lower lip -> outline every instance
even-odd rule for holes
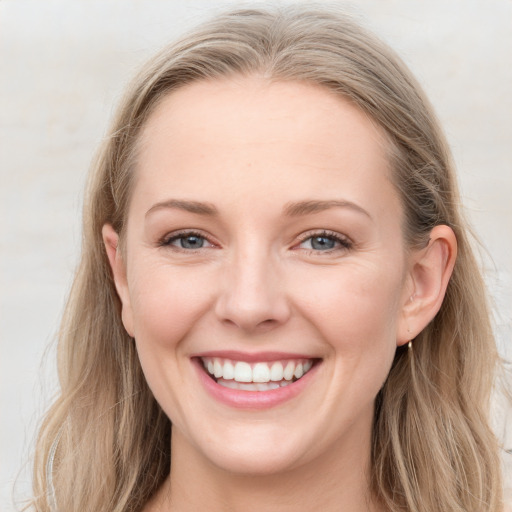
[[[265,409],[275,407],[294,398],[298,395],[309,385],[320,365],[316,364],[302,377],[296,381],[286,386],[271,390],[265,391],[251,391],[231,389],[220,385],[205,372],[201,361],[195,358],[192,360],[195,365],[201,382],[209,394],[214,398],[222,403],[235,408],[248,409]]]

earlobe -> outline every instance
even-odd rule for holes
[[[117,293],[121,301],[122,307],[122,320],[125,328],[129,335],[133,337],[133,327],[130,298],[128,291],[126,268],[124,261],[119,250],[119,236],[111,224],[105,224],[102,229],[102,235],[105,248],[112,272]]]
[[[438,225],[431,231],[428,246],[413,253],[409,274],[409,281],[406,294],[403,298],[402,311],[402,317],[397,338],[397,344],[402,345],[414,338],[431,322],[441,307],[454,266],[457,253],[457,241],[453,230],[445,225]]]

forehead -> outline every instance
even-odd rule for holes
[[[386,137],[370,118],[347,100],[320,86],[295,82],[269,82],[256,76],[198,82],[181,88],[164,98],[149,118],[141,136],[135,193],[156,201],[166,194],[186,199],[221,200],[242,195],[276,205],[284,194],[287,200],[302,200],[305,194],[316,199],[332,199],[332,194],[341,193],[349,195],[351,200],[372,203],[376,214],[383,208],[396,207],[397,197],[390,180]]]

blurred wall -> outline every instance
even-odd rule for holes
[[[29,459],[36,425],[56,387],[53,345],[49,349],[46,366],[41,367],[41,359],[56,330],[77,258],[80,240],[80,215],[82,186],[93,152],[104,135],[106,126],[124,84],[139,65],[158,48],[224,4],[251,4],[244,1],[110,0],[3,0],[0,4],[0,511],[14,511],[10,496],[13,480],[20,469],[19,496],[27,496],[30,475],[23,463]],[[397,50],[419,78],[435,106],[453,148],[466,207],[485,248],[483,260],[496,311],[496,329],[501,352],[511,358],[512,307],[512,0],[360,0],[346,6]]]

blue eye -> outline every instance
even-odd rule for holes
[[[337,249],[347,249],[351,247],[351,243],[346,239],[337,234],[325,233],[319,233],[304,239],[300,244],[300,248],[321,252],[333,251]]]
[[[331,237],[321,236],[311,237],[311,245],[312,249],[319,250],[327,250],[332,249],[336,246],[336,241]]]
[[[174,235],[164,241],[162,245],[175,247],[179,249],[190,250],[195,250],[211,246],[207,239],[199,234],[188,232]]]
[[[203,247],[205,241],[202,237],[191,235],[192,236],[181,237],[176,240],[180,247],[186,249],[197,249]]]

